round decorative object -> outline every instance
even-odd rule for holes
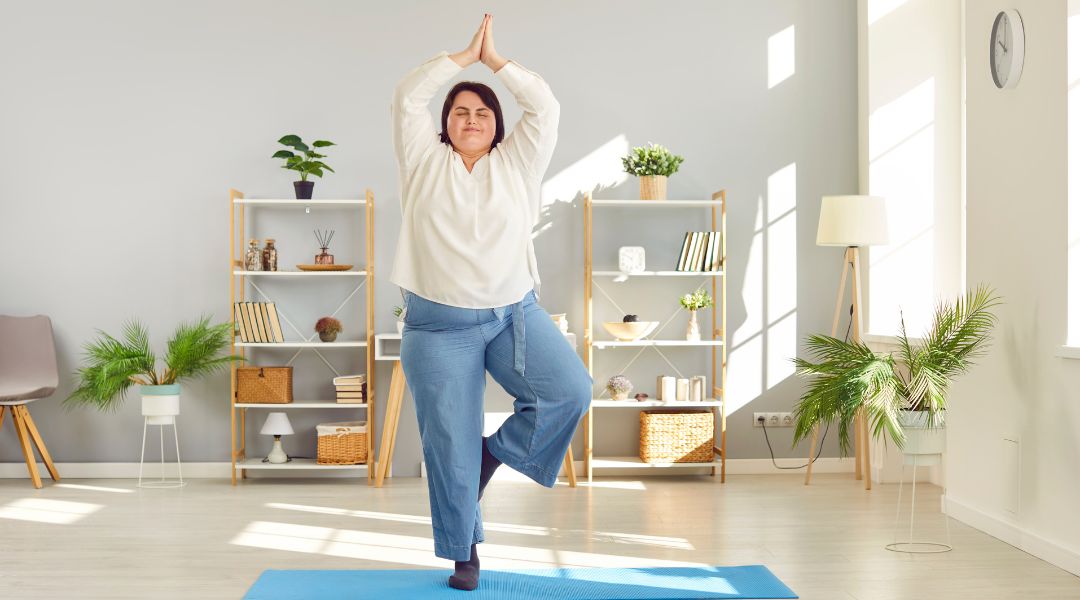
[[[603,322],[604,329],[619,341],[636,341],[652,332],[659,325],[659,321],[638,321],[634,322]]]
[[[992,25],[990,39],[990,71],[994,84],[1000,89],[1010,89],[1016,87],[1020,79],[1024,63],[1025,45],[1025,38],[1023,25],[1019,12],[1014,9],[1006,9],[998,13]]]
[[[322,342],[331,342],[335,341],[337,336],[337,332],[320,332],[319,337]]]
[[[644,247],[636,246],[625,246],[619,248],[619,270],[624,273],[640,273],[645,271],[645,251]]]
[[[295,266],[302,271],[344,271],[349,270],[354,266],[350,264],[299,264]]]

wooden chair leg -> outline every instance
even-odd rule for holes
[[[0,429],[2,429],[2,425],[6,414],[7,406],[0,406]]]
[[[392,373],[387,405],[385,412],[379,453],[376,466],[375,487],[381,487],[388,472],[392,458],[400,412],[406,385],[406,379],[400,361],[395,361]]]
[[[572,447],[568,447],[564,459],[564,467],[568,480],[569,487],[576,487],[577,482],[576,478],[576,474],[574,470],[574,465]]]
[[[11,407],[12,416],[18,438],[29,472],[34,487],[39,489],[43,487],[37,468],[35,458],[30,443],[30,435],[22,418],[21,411],[17,410],[18,407]]]
[[[59,481],[60,477],[40,434],[37,429],[34,423],[27,407],[24,405],[20,407],[24,421],[32,439],[51,477],[55,481]]]

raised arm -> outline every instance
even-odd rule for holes
[[[488,20],[486,16],[466,50],[453,54],[441,52],[407,74],[395,87],[391,108],[394,147],[399,170],[409,175],[425,154],[438,144],[438,130],[429,109],[430,102],[440,87],[466,67],[480,60],[483,38]]]
[[[533,177],[540,178],[547,169],[556,145],[560,106],[546,82],[537,74],[524,68],[517,62],[503,58],[494,48],[493,29],[490,15],[488,17],[481,54],[481,61],[495,72],[496,76],[513,94],[523,112],[522,117],[500,146],[511,159]]]

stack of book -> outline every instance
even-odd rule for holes
[[[256,302],[236,302],[234,306],[234,322],[242,343],[280,343],[284,342],[277,311],[274,303]]]
[[[335,377],[333,380],[336,390],[336,399],[337,403],[361,404],[366,402],[366,376],[362,374]]]
[[[676,271],[709,272],[720,271],[723,266],[720,246],[721,242],[721,233],[717,231],[703,231],[701,232],[686,232],[682,246],[682,250],[676,267]]]

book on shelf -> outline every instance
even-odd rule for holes
[[[236,302],[234,306],[234,317],[236,328],[242,343],[280,343],[284,341],[277,312],[274,303],[245,302]]]
[[[677,264],[676,268],[677,272],[683,270],[688,252],[691,238],[691,232],[686,232],[682,245],[682,247]]]
[[[703,272],[718,271],[722,265],[722,258],[720,254],[721,236],[719,231],[700,231],[698,232],[687,232],[684,237],[682,248],[676,267],[676,271],[691,272]]]
[[[333,378],[333,383],[335,386],[340,385],[361,385],[366,383],[366,374],[356,374],[354,375],[350,375],[338,376]]]
[[[340,384],[335,386],[338,392],[359,392],[364,391],[365,385],[362,384],[358,385],[344,384]]]

